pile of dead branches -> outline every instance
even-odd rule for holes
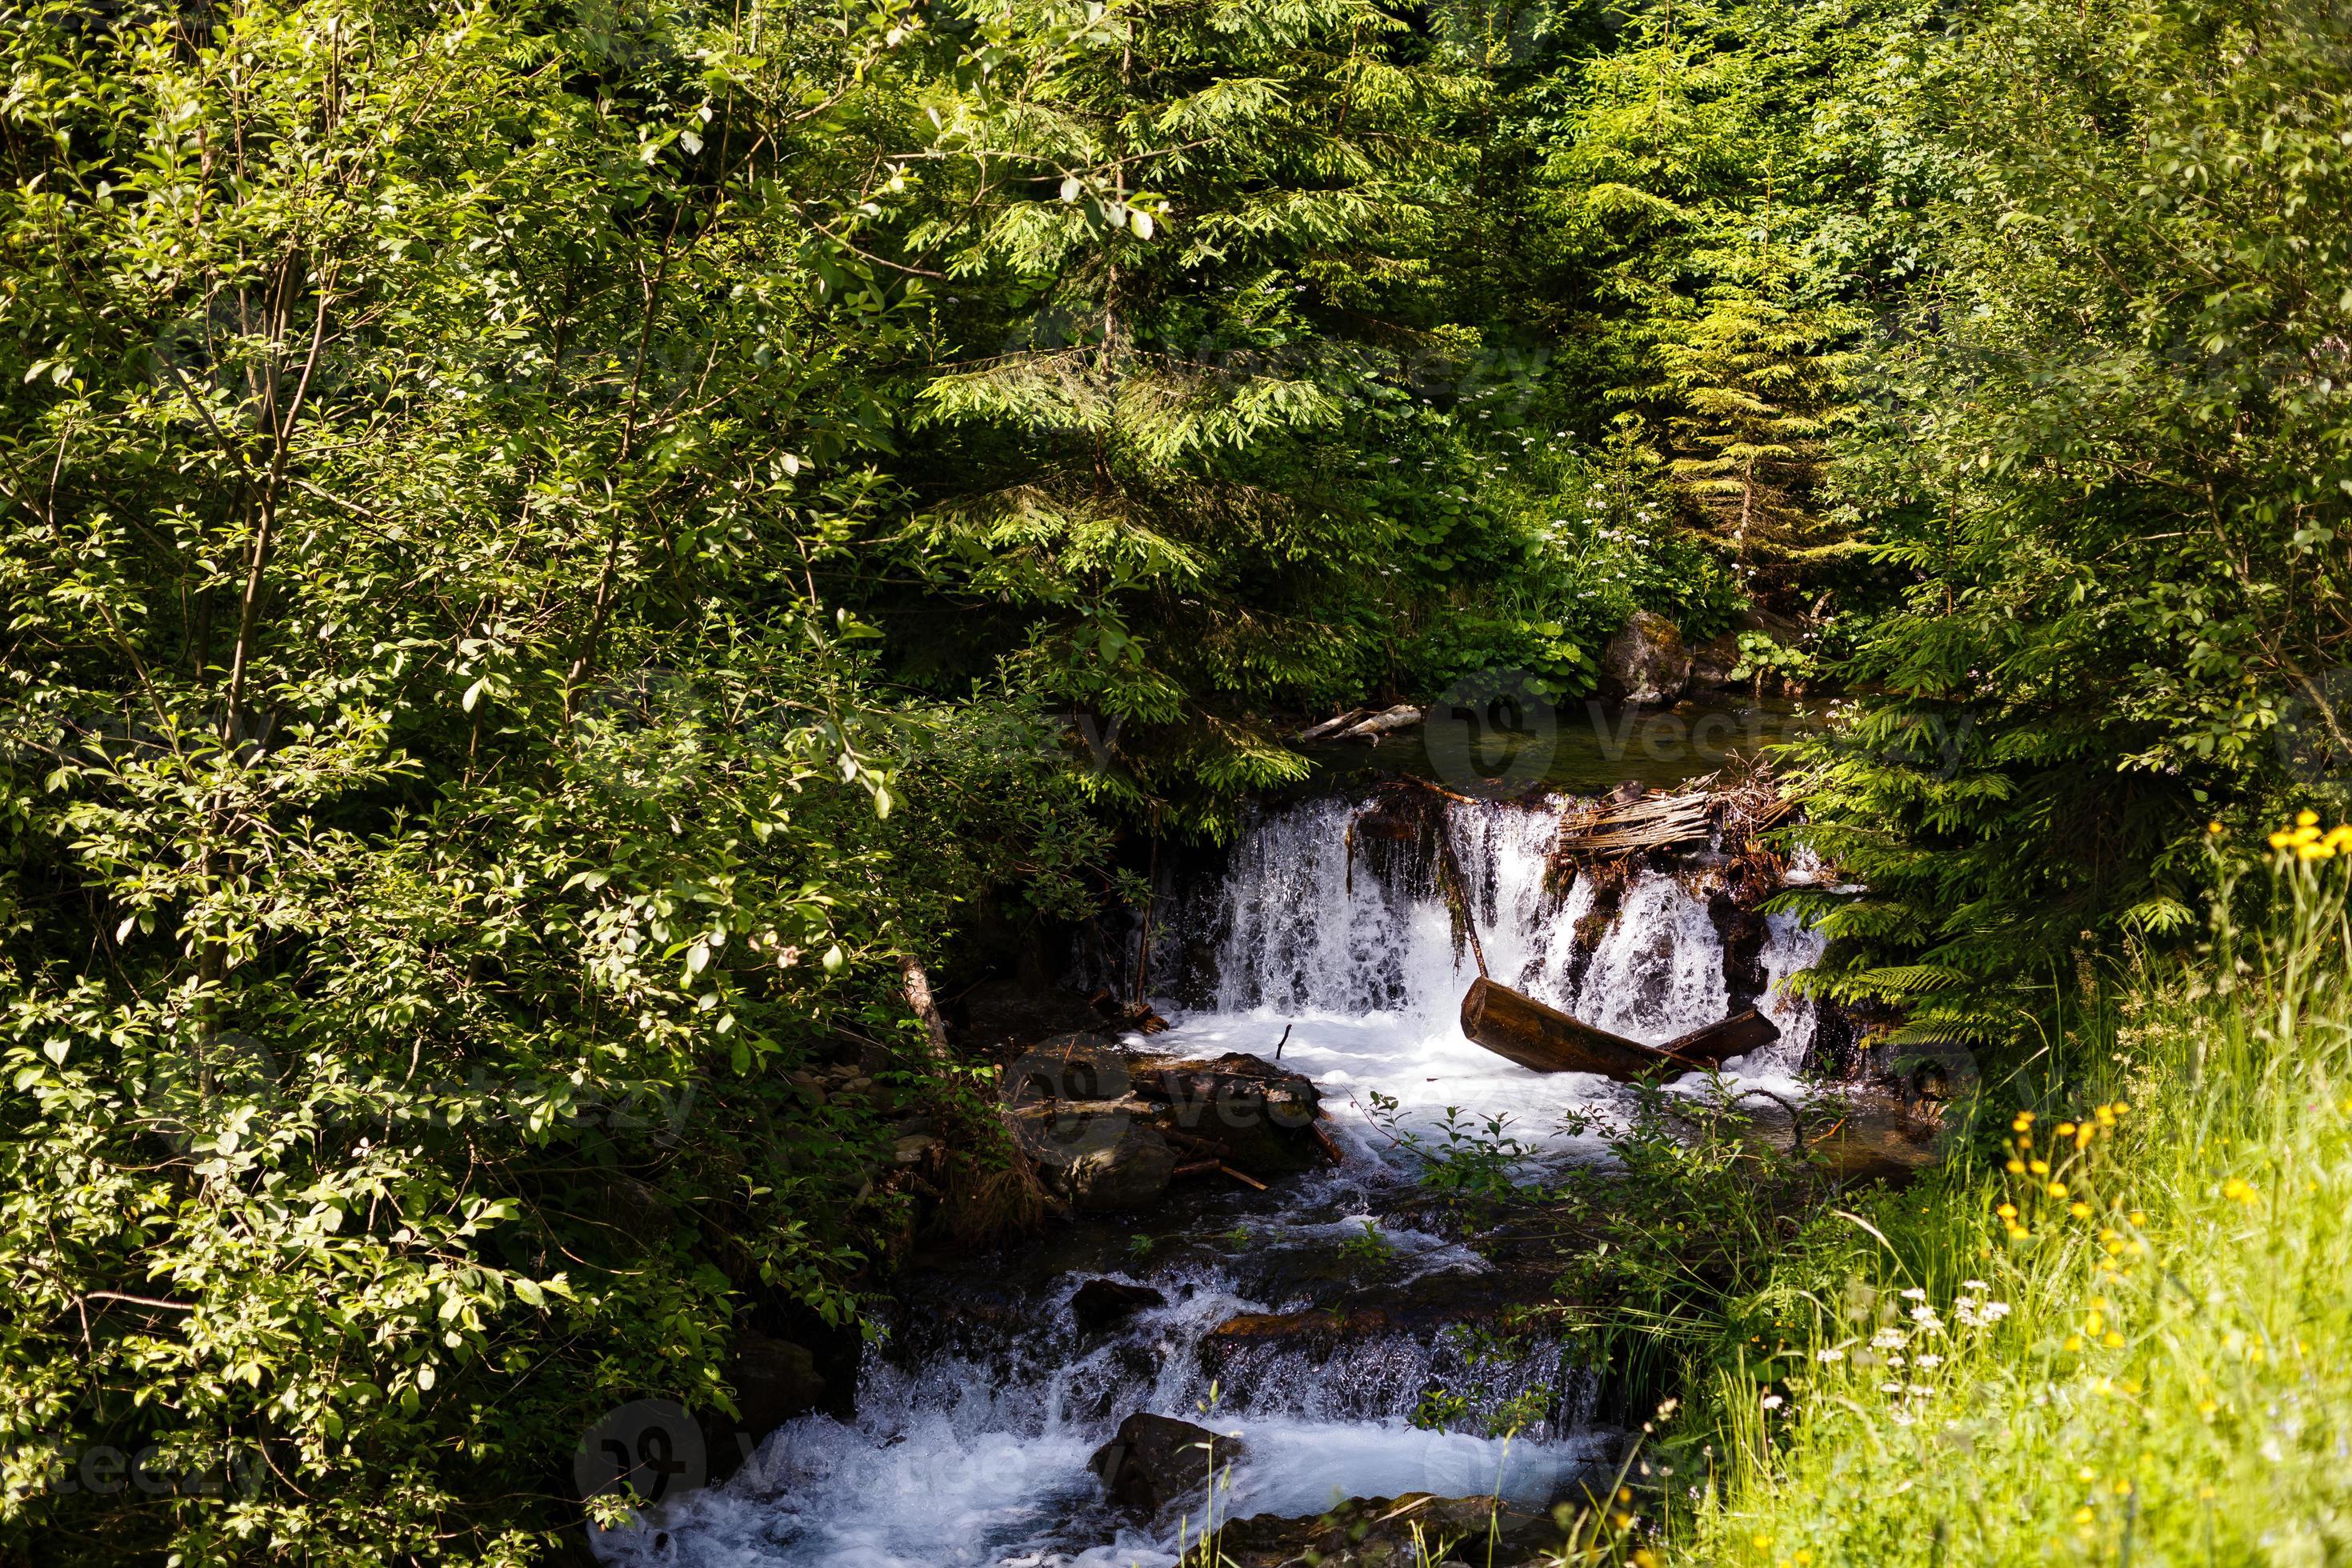
[[[1759,760],[1752,763],[1735,763],[1674,793],[1622,790],[1599,801],[1565,810],[1552,856],[1554,869],[1564,870],[1653,852],[1714,848],[1735,859],[1768,851],[1759,842],[1760,837],[1789,816],[1794,805],[1781,796],[1767,765]]]

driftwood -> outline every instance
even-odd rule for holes
[[[952,1062],[953,1055],[948,1030],[933,994],[926,970],[919,961],[910,955],[901,956],[902,993],[911,1010],[924,1026],[926,1050],[934,1063],[944,1065]]]
[[[1536,1072],[1591,1072],[1622,1081],[1651,1074],[1709,1067],[1778,1039],[1778,1028],[1752,1009],[1687,1034],[1664,1047],[1649,1047],[1599,1028],[1482,976],[1472,984],[1462,1005],[1461,1025],[1467,1038]]]
[[[1308,1124],[1307,1131],[1326,1157],[1333,1165],[1344,1163],[1346,1159],[1345,1152],[1329,1131],[1324,1128],[1318,1121]]]
[[[1554,861],[1570,863],[1650,851],[1706,847],[1720,837],[1726,853],[1741,854],[1759,836],[1785,819],[1795,806],[1779,795],[1769,773],[1761,765],[1725,781],[1720,774],[1697,782],[1698,787],[1675,794],[1643,794],[1628,798],[1613,797],[1564,811],[1553,855]]]
[[[1375,710],[1367,708],[1356,707],[1300,731],[1293,736],[1294,742],[1304,743],[1315,742],[1333,735],[1370,716]]]
[[[1374,738],[1420,724],[1423,717],[1421,710],[1410,704],[1402,704],[1374,715],[1341,731],[1342,738]]]
[[[1592,858],[1707,843],[1713,829],[1712,798],[1706,791],[1674,795],[1650,795],[1627,802],[1599,805],[1563,816],[1555,854],[1562,857]]]
[[[1307,743],[1328,739],[1368,739],[1377,742],[1380,737],[1421,723],[1423,710],[1410,704],[1401,704],[1383,710],[1357,707],[1297,732],[1292,738],[1295,743]]]

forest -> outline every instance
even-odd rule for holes
[[[0,1563],[1145,1564],[2338,1561],[2352,1546],[2352,5],[2315,0],[0,0]],[[1455,1543],[1259,1549],[1206,1530],[1023,1558],[1003,1543],[630,1545],[626,1489],[583,1500],[574,1460],[613,1411],[649,1399],[762,1439],[747,1346],[877,1367],[905,1279],[1074,1232],[1017,1131],[971,997],[1099,984],[1145,1028],[1172,969],[1070,977],[1108,931],[1148,965],[1183,867],[1251,867],[1270,810],[1328,787],[1319,721],[1426,704],[1493,679],[1580,723],[1629,626],[1660,624],[1748,703],[1807,710],[1763,763],[1794,812],[1759,842],[1793,877],[1763,909],[1820,956],[1776,994],[1847,1021],[1845,1071],[1966,1059],[1935,1170],[1854,1184],[1723,1131],[1666,1137],[1650,1089],[1599,1166],[1528,1184],[1526,1123],[1365,1120],[1434,1218],[1362,1220],[1348,1256],[1395,1282],[1398,1238],[1578,1231],[1528,1322],[1580,1321],[1624,1458],[1528,1504],[1563,1533],[1505,1552],[1499,1502]],[[1558,1436],[1429,1389],[1379,1427],[1540,1449]],[[1456,966],[1505,897],[1444,868]],[[1240,1044],[1311,1076],[1326,1040]]]

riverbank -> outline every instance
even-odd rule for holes
[[[2342,1560],[2352,1534],[2352,1007],[2341,862],[2286,863],[2291,907],[2263,933],[2221,929],[2204,958],[2137,972],[2115,985],[2048,997],[2054,1024],[2007,1074],[1988,1076],[1972,1153],[1901,1192],[1883,1192],[1819,1215],[1719,1328],[1715,1468],[1669,1542],[1632,1532],[1624,1547],[1690,1563],[1807,1565],[2019,1562],[2322,1563]]]

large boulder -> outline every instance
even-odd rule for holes
[[[1040,1042],[1006,1068],[1003,1087],[1005,1121],[1051,1190],[1076,1209],[1100,1212],[1147,1206],[1160,1197],[1180,1167],[1204,1172],[1221,1165],[1257,1179],[1302,1171],[1324,1163],[1337,1145],[1314,1127],[1320,1105],[1310,1080],[1254,1056],[1235,1052],[1210,1060],[1183,1060],[1135,1053],[1094,1035],[1073,1033]]]
[[[1326,1163],[1326,1149],[1310,1130],[1319,1112],[1319,1096],[1311,1080],[1252,1054],[1230,1053],[1210,1060],[1165,1060],[1143,1057],[1133,1062],[1131,1093],[1151,1104],[1151,1123],[1191,1158],[1211,1158],[1258,1177],[1301,1172]]]
[[[1087,1033],[1070,1033],[1038,1043],[1004,1069],[1003,1114],[1010,1131],[1031,1158],[1045,1186],[1076,1209],[1100,1212],[1149,1205],[1165,1192],[1178,1163],[1174,1149],[1150,1123],[1152,1107],[1130,1094],[1129,1056],[1117,1045]]]
[[[1684,691],[1692,673],[1692,658],[1675,623],[1650,611],[1636,610],[1607,646],[1601,659],[1601,675],[1628,702],[1639,705],[1657,705],[1674,700]]]
[[[1123,1421],[1115,1437],[1094,1454],[1089,1465],[1114,1500],[1147,1515],[1156,1514],[1173,1501],[1207,1491],[1213,1475],[1221,1475],[1227,1464],[1244,1457],[1247,1449],[1237,1438],[1171,1417],[1139,1413]]]

